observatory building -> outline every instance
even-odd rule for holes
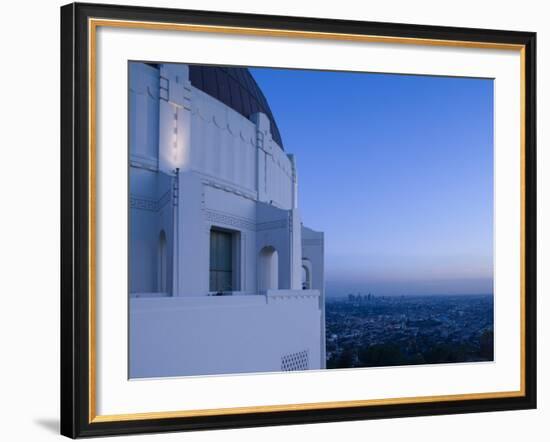
[[[129,67],[129,231],[129,372],[131,378],[320,369],[325,367],[324,272],[324,235],[302,225],[298,201],[297,160],[285,150],[276,122],[264,95],[247,69],[179,64],[153,64],[130,62]]]

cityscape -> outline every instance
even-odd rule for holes
[[[383,366],[492,361],[494,356],[493,305],[493,294],[471,295],[376,296],[370,293],[365,294],[357,293],[342,297],[326,297],[326,348],[327,368],[379,367]]]

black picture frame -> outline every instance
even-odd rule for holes
[[[536,33],[523,32],[339,20],[156,8],[74,3],[61,7],[61,272],[61,434],[72,438],[107,435],[245,427],[433,415],[536,408],[536,101]],[[88,18],[98,18],[166,23],[179,23],[263,29],[273,29],[325,33],[348,34],[451,41],[521,45],[524,51],[524,239],[524,385],[524,394],[519,396],[329,408],[246,413],[209,416],[152,418],[101,422],[91,420],[90,367],[90,246],[88,233],[90,224],[89,203],[90,199],[88,143],[91,135],[89,128],[89,31]]]

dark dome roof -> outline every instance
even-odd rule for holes
[[[271,132],[273,140],[283,149],[282,138],[268,103],[260,88],[247,68],[241,68],[217,66],[189,65],[189,78],[193,86],[222,102],[247,118],[257,112],[261,112],[267,115],[271,124]]]

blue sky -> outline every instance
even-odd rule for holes
[[[252,73],[268,99],[281,133],[286,151],[297,156],[300,206],[304,225],[325,232],[325,264],[328,295],[341,295],[357,291],[383,294],[460,294],[492,292],[493,266],[493,80],[480,79],[332,72],[253,68]]]

